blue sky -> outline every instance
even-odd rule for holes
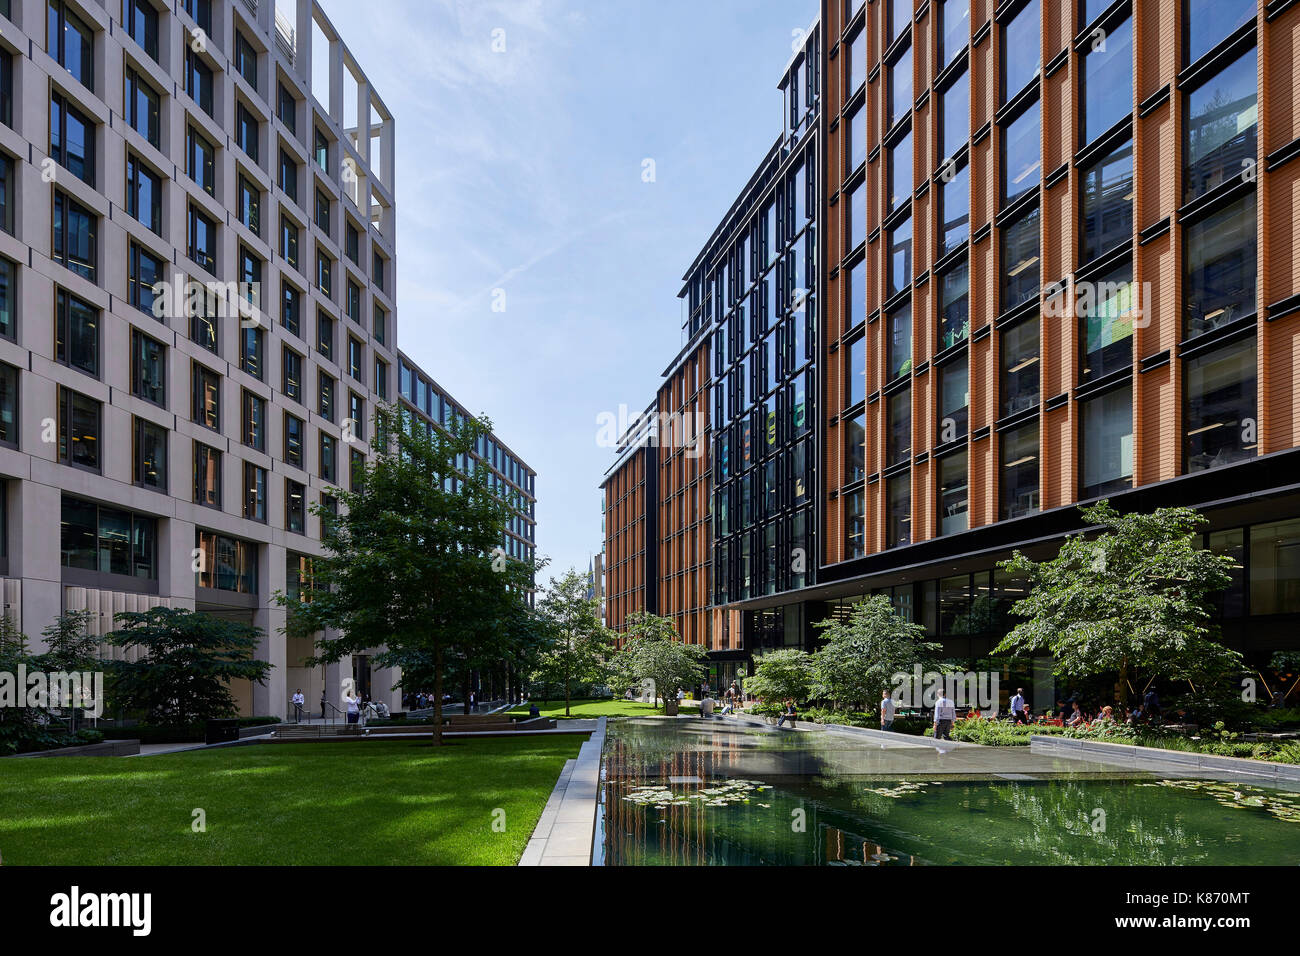
[[[583,570],[601,543],[599,486],[613,451],[597,445],[597,415],[627,405],[634,413],[650,402],[664,368],[681,348],[680,278],[781,129],[781,96],[775,84],[792,52],[792,33],[806,28],[817,14],[817,0],[654,0],[547,0],[324,0],[325,10],[396,120],[399,346],[472,412],[488,414],[501,438],[538,472],[538,552],[553,559],[542,580],[573,565]],[[504,289],[505,312],[492,311],[494,289]],[[645,159],[653,160],[654,182],[642,180]]]

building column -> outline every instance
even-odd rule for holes
[[[40,633],[55,621],[63,610],[59,524],[61,509],[61,493],[58,488],[29,480],[12,483],[17,486],[9,505],[13,528],[10,541],[10,577],[22,580],[21,609],[14,622],[29,639],[29,647],[33,653],[40,653],[47,649]]]

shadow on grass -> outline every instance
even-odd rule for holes
[[[465,740],[435,748],[430,741],[263,745],[131,759],[129,766],[111,758],[56,758],[31,762],[0,778],[0,805],[11,809],[0,822],[0,838],[6,864],[366,865],[511,864],[517,861],[566,759],[576,756],[582,738]],[[48,766],[57,760],[103,760],[88,773],[68,774],[66,767]],[[195,832],[196,809],[200,811],[207,830]]]

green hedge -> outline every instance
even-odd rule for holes
[[[99,743],[104,740],[103,734],[93,729],[82,729],[70,734],[65,730],[56,729],[50,726],[25,727],[0,725],[0,756],[8,756]]]
[[[1107,740],[1126,743],[1137,742],[1134,729],[1119,722],[1096,722],[1090,727],[1070,728],[1053,725],[1021,724],[999,720],[959,720],[954,723],[951,735],[954,740],[990,746],[1029,746],[1031,736],[1058,736],[1079,739]],[[931,727],[926,734],[933,734]]]

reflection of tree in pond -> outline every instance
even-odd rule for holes
[[[1086,864],[1102,859],[1113,865],[1148,865],[1159,862],[1171,850],[1177,850],[1194,842],[1177,815],[1153,817],[1148,811],[1137,812],[1129,786],[1100,788],[1067,781],[1057,781],[1041,784],[986,787],[992,798],[1012,808],[1017,819],[1028,825],[1016,849],[1033,852],[1035,864]]]

